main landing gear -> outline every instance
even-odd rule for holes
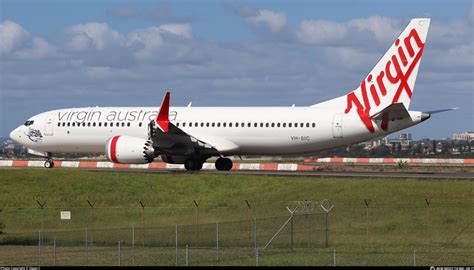
[[[189,158],[185,161],[184,165],[186,170],[189,171],[198,171],[202,169],[203,163],[203,162],[197,159]]]
[[[202,169],[203,164],[203,160],[194,158],[188,158],[184,163],[185,169],[188,171],[198,171]],[[221,157],[215,161],[215,166],[217,170],[222,171],[229,171],[232,169],[233,163],[229,158],[225,158]]]
[[[215,166],[217,170],[222,171],[229,171],[232,169],[233,163],[229,158],[225,158],[219,157],[215,162]]]

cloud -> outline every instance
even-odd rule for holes
[[[386,44],[392,41],[395,37],[404,27],[399,20],[391,18],[378,16],[372,16],[367,18],[355,19],[345,22],[336,22],[325,20],[303,20],[294,31],[297,38],[296,42],[300,42],[308,44],[342,46],[346,46],[349,39],[353,45],[363,44],[367,45],[372,43],[381,44]]]
[[[124,5],[119,5],[121,6],[116,6],[112,8],[107,10],[106,13],[108,16],[120,19],[128,20],[131,19],[136,18],[139,16],[139,12],[132,6]]]
[[[158,22],[162,22],[181,23],[179,24],[186,23],[191,23],[196,21],[198,17],[194,16],[177,16],[172,14],[172,6],[168,4],[163,4],[151,11],[146,17],[147,19]]]
[[[40,59],[55,56],[57,52],[55,47],[42,38],[33,36],[20,25],[11,21],[5,21],[0,24],[0,56],[5,59],[12,59],[14,58],[27,60],[30,59]]]
[[[16,49],[20,47],[30,38],[30,34],[26,31],[18,24],[11,21],[5,21],[0,24],[0,54],[5,54],[10,53]]]
[[[339,41],[343,39],[347,36],[347,29],[342,25],[338,23],[333,22],[324,20],[306,20],[301,22],[296,32],[296,36],[298,39],[300,41],[307,44],[330,44],[334,42]]]
[[[245,5],[241,5],[239,6],[231,4],[227,2],[223,2],[222,4],[225,9],[235,14],[240,17],[244,18],[245,22],[253,28],[253,29],[264,32],[269,31],[273,34],[277,33],[283,30],[287,27],[287,18],[285,12],[278,12],[265,9],[259,10],[255,8]]]
[[[245,18],[248,23],[256,28],[261,29],[261,28],[265,29],[269,29],[271,32],[275,33],[281,30],[286,26],[287,22],[286,14],[282,12],[275,12],[268,10],[259,10],[258,13],[253,16],[249,16]]]
[[[191,37],[192,39],[192,28],[190,24],[163,24],[165,25],[161,25],[160,28],[161,29],[167,32],[175,35],[178,36],[190,39]]]
[[[124,40],[121,34],[114,30],[110,29],[108,25],[105,23],[90,22],[92,23],[80,24],[69,27],[66,31],[69,36],[68,47],[73,50],[79,51],[87,49],[92,47],[99,50],[103,49],[108,46],[112,44],[122,44]]]

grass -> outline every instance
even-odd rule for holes
[[[37,254],[37,248],[27,246],[36,244],[41,226],[41,213],[35,200],[46,202],[44,213],[44,237],[46,246],[51,247],[53,237],[57,238],[59,246],[72,254],[77,250],[84,250],[85,227],[94,238],[95,247],[115,250],[118,240],[130,247],[132,227],[136,227],[135,234],[136,243],[146,242],[143,250],[149,250],[150,254],[161,248],[173,253],[169,262],[174,263],[175,224],[179,225],[179,245],[196,247],[196,217],[199,224],[197,247],[210,247],[215,246],[216,222],[219,221],[220,247],[225,248],[249,248],[249,217],[257,217],[257,246],[262,248],[288,217],[285,207],[292,201],[328,199],[335,206],[329,217],[329,250],[324,248],[325,234],[324,215],[296,216],[294,222],[294,244],[298,252],[271,252],[289,248],[290,230],[285,228],[263,255],[261,264],[276,265],[325,265],[329,263],[314,258],[314,253],[330,255],[334,247],[341,252],[340,264],[405,264],[405,254],[411,254],[412,250],[426,251],[426,262],[439,262],[444,256],[436,256],[437,252],[462,254],[444,259],[445,265],[457,260],[461,263],[472,264],[474,259],[461,253],[474,253],[473,215],[474,211],[474,183],[468,180],[362,179],[353,180],[340,178],[222,175],[199,173],[181,173],[159,174],[153,173],[90,171],[75,169],[0,169],[0,222],[5,224],[5,235],[0,235],[0,264],[16,264],[4,249],[13,250],[13,257],[20,258],[19,254]],[[231,258],[227,256],[220,264],[255,264],[255,258]],[[72,220],[59,220],[60,210],[71,210]],[[117,262],[104,255],[103,262],[98,259],[97,264],[111,264]],[[72,255],[62,260],[67,264],[79,264]],[[170,265],[155,259],[142,260],[151,264]],[[213,264],[212,260],[202,260],[192,264]],[[86,200],[96,203],[92,212]],[[209,258],[204,251],[194,257]],[[197,214],[193,200],[200,201]],[[143,217],[139,199],[145,204]],[[245,203],[246,199],[251,203],[250,212]],[[155,258],[144,251],[143,256]],[[146,228],[144,232],[140,229],[143,223]],[[363,199],[369,203],[368,210]],[[230,255],[237,250],[229,250]]]

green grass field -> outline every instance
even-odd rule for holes
[[[263,247],[288,217],[285,207],[295,201],[328,199],[335,206],[329,217],[329,248],[324,248],[325,236],[325,215],[296,216],[294,222],[294,246],[298,252],[282,252],[289,249],[290,230],[287,226],[263,254],[260,264],[275,265],[332,265],[332,250],[338,250],[341,264],[376,265],[409,265],[412,251],[416,249],[423,265],[449,263],[474,264],[474,242],[474,182],[465,180],[367,179],[352,179],[309,177],[284,177],[175,173],[166,174],[127,172],[95,172],[76,169],[0,169],[0,223],[4,223],[4,234],[0,236],[0,264],[36,264],[34,260],[29,263],[21,260],[39,252],[35,246],[41,226],[41,212],[35,200],[46,202],[44,210],[44,246],[50,249],[53,237],[57,239],[57,244],[72,254],[77,250],[83,250],[86,228],[96,247],[115,249],[118,241],[124,242],[124,248],[130,248],[132,227],[136,227],[135,238],[137,245],[145,244],[140,251],[142,264],[174,265],[175,223],[179,226],[179,245],[181,250],[187,243],[196,253],[194,264],[215,264],[206,253],[214,253],[216,225],[219,221],[219,244],[224,256],[218,265],[255,264],[255,259],[246,255],[251,254],[252,239],[249,218],[257,218],[257,247]],[[167,247],[171,248],[169,259],[161,262],[151,255]],[[68,264],[83,264],[83,255],[62,257],[62,262]],[[92,253],[102,258],[95,264],[114,264],[116,259],[106,259],[100,252]],[[71,210],[72,220],[60,220],[60,210]],[[245,255],[234,259],[230,254],[243,248]],[[86,200],[96,203],[92,212]],[[193,200],[200,201],[197,213]],[[251,203],[251,210],[246,206],[245,199]],[[45,262],[51,262],[45,250]],[[139,199],[145,204],[144,213],[140,204]],[[125,259],[124,264],[130,264],[130,259]],[[199,225],[196,238],[196,220]],[[369,203],[368,210],[364,200]]]

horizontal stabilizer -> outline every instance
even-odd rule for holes
[[[450,108],[437,110],[429,111],[428,111],[424,113],[432,114],[444,112],[454,110],[456,110],[460,108],[458,107],[454,108]]]
[[[385,108],[381,111],[369,117],[370,119],[375,120],[383,120],[383,118],[390,119],[399,119],[408,118],[411,116],[410,115],[403,103],[393,103]]]

